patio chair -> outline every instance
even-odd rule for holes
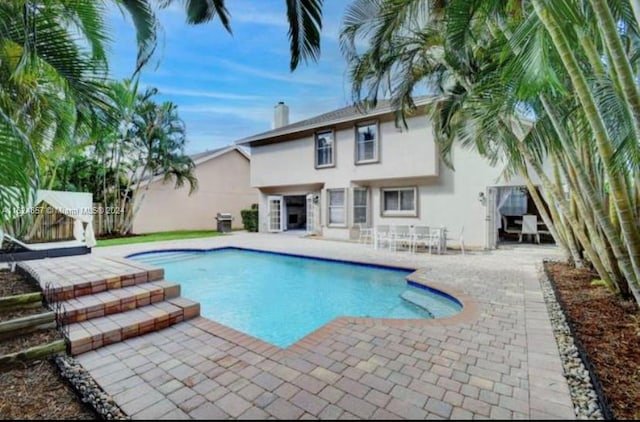
[[[385,245],[389,245],[389,240],[392,236],[392,230],[391,226],[387,225],[379,225],[375,227],[373,240],[374,244],[374,248],[377,249]]]
[[[502,229],[504,233],[509,234],[513,234],[520,235],[522,231],[520,227],[509,227],[508,225],[508,221],[506,216],[502,216]]]
[[[412,248],[412,252],[415,253],[420,245],[424,246],[425,250],[429,249],[428,248],[429,242],[429,235],[430,231],[428,226],[414,226],[413,229]]]
[[[520,244],[522,241],[523,235],[531,235],[535,237],[536,243],[540,244],[540,235],[538,231],[537,215],[523,215],[523,221],[522,228],[519,239]]]
[[[464,224],[461,228],[458,238],[451,237],[445,236],[445,241],[443,246],[443,250],[446,251],[447,247],[447,243],[449,240],[454,241],[458,241],[459,244],[461,249],[462,255],[465,255],[464,234]],[[445,234],[447,232],[446,228],[445,230]]]
[[[373,228],[367,226],[366,224],[362,223],[358,223],[359,235],[359,243],[369,243],[373,242]]]
[[[412,243],[411,229],[410,226],[406,225],[399,225],[401,226],[396,226],[392,234],[388,240],[390,249],[394,251],[398,251],[398,246],[403,247],[410,251]]]
[[[0,236],[3,242],[13,244],[4,253],[0,253],[0,263],[20,261],[65,256],[80,255],[90,253],[91,249],[87,247],[84,243],[77,240],[27,244],[5,233],[0,230]],[[19,248],[15,248],[17,245]]]
[[[428,250],[430,255],[432,253],[432,249],[436,250],[438,254],[441,254],[443,246],[443,239],[446,239],[445,234],[446,228],[430,228],[429,232],[428,243]]]

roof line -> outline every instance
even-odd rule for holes
[[[197,166],[203,163],[232,151],[235,150],[248,160],[250,161],[250,155],[237,145],[232,144],[222,148],[209,155],[202,157],[197,160],[194,160],[194,165]],[[148,184],[153,183],[162,179],[163,174],[159,174],[147,179],[140,182],[140,187],[146,186]]]
[[[245,145],[253,142],[265,140],[279,136],[297,133],[325,126],[348,122],[361,118],[376,116],[389,113],[396,109],[390,105],[375,109],[368,111],[370,112],[362,113],[356,110],[356,113],[347,116],[335,118],[324,121],[317,121],[299,126],[300,124],[317,118],[323,115],[332,113],[341,109],[334,110],[311,117],[300,122],[296,122],[284,127],[264,132],[241,139],[235,142],[236,145]],[[417,98],[413,103],[417,106],[426,105],[436,97],[431,96]]]
[[[231,151],[231,150],[235,150],[242,154],[246,159],[250,160],[250,156],[243,150],[238,145],[232,144],[219,150],[214,153],[210,155],[206,155],[193,162],[196,166]]]

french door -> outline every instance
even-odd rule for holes
[[[283,226],[284,218],[283,196],[268,196],[268,232],[282,232],[284,228]]]

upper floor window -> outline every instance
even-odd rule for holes
[[[334,139],[334,134],[332,131],[318,132],[315,137],[315,147],[316,167],[318,168],[334,166],[334,156],[335,152]]]
[[[414,186],[409,188],[402,188],[382,189],[382,200],[383,204],[382,211],[382,216],[417,216],[417,190]]]
[[[356,163],[366,163],[378,161],[378,127],[376,123],[367,123],[367,124],[356,125]]]

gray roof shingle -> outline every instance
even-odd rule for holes
[[[206,156],[215,154],[225,149],[229,148],[229,145],[222,147],[197,153],[190,155],[190,158],[194,161],[198,160]]]
[[[365,112],[359,107],[353,105],[345,107],[325,113],[275,129],[264,132],[236,141],[236,144],[246,144],[304,130],[311,129],[336,123],[346,121],[392,112],[391,102],[388,100],[379,100],[375,108],[370,109]],[[422,105],[427,103],[432,96],[421,96],[414,98],[415,105]]]

